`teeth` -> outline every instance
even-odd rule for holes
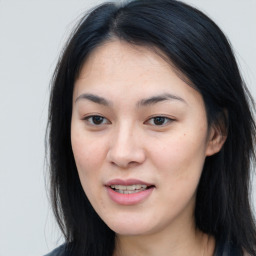
[[[116,190],[123,191],[131,192],[137,190],[144,190],[148,187],[145,185],[135,184],[137,185],[131,185],[127,186],[121,185],[111,185],[111,188]]]
[[[133,190],[135,191],[127,190],[114,190],[117,192],[123,194],[131,194],[140,192],[145,190],[146,189],[141,189],[139,190]]]
[[[122,185],[111,185],[110,187],[116,191],[116,192],[124,194],[130,194],[137,193],[143,191],[147,189],[147,185],[137,184],[133,185],[126,186]]]

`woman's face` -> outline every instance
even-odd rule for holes
[[[207,125],[207,118],[203,100],[200,94],[177,76],[171,66],[155,53],[144,47],[134,46],[118,41],[112,41],[104,44],[95,50],[86,61],[75,84],[73,98],[73,109],[71,127],[71,138],[73,151],[82,187],[93,207],[106,224],[116,233],[124,235],[136,235],[151,234],[174,228],[181,229],[193,223],[193,216],[196,190],[200,177],[206,156],[214,153],[211,138],[211,132]]]

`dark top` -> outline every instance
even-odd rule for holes
[[[221,242],[217,242],[216,245],[215,251],[213,256],[241,256],[243,255],[239,249],[235,246],[229,243],[219,241]],[[67,250],[66,252],[65,249],[65,244],[62,245],[51,252],[44,256],[68,256]]]

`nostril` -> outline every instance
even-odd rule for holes
[[[125,161],[111,161],[111,164],[115,166],[117,166],[123,169],[126,169],[135,167],[141,163],[134,161],[127,162]]]
[[[120,139],[116,138],[118,139],[112,143],[110,146],[107,153],[107,159],[112,165],[117,166],[124,169],[134,167],[144,162],[146,158],[146,154],[145,153],[144,148],[128,139],[124,140],[119,138]],[[126,142],[129,140],[131,142]]]

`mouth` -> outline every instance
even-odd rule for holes
[[[148,185],[150,186],[144,184],[140,184],[126,185],[128,186],[124,185],[116,184],[118,185],[110,185],[109,187],[113,190],[118,193],[125,194],[133,194],[141,192],[151,188],[155,186],[151,185]]]
[[[110,199],[116,203],[120,205],[135,205],[143,202],[148,199],[156,187],[153,185],[143,181],[135,179],[121,180],[123,179],[116,179],[109,181],[105,186],[107,189],[107,193]]]

